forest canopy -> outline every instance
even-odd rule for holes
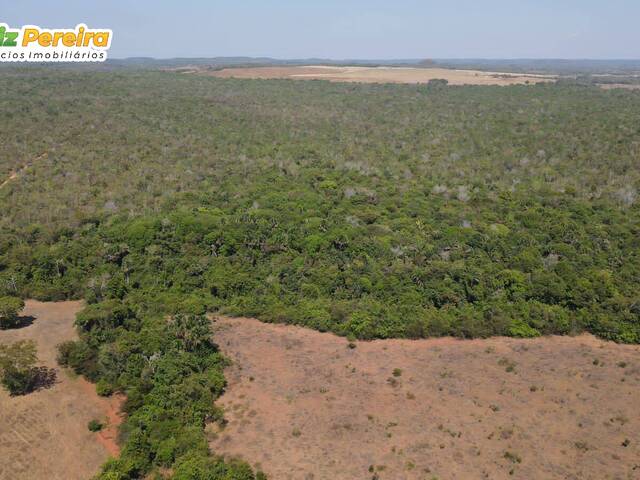
[[[640,94],[630,91],[608,91],[570,84],[502,87],[480,86],[433,88],[426,86],[332,84],[325,82],[227,80],[164,72],[102,73],[19,71],[4,74],[11,78],[1,103],[9,121],[1,156],[5,173],[30,166],[1,189],[0,294],[52,299],[86,297],[91,301],[122,299],[135,292],[151,291],[158,300],[198,303],[204,309],[257,316],[265,320],[291,322],[362,338],[388,337],[530,335],[590,331],[613,341],[639,342],[638,189],[640,185]]]

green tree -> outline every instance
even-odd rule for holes
[[[12,328],[18,325],[19,318],[18,313],[23,309],[25,305],[21,298],[5,296],[7,297],[0,297],[0,329]]]
[[[191,352],[198,350],[201,346],[208,346],[211,344],[210,333],[210,322],[204,315],[176,314],[170,321],[170,330],[181,343],[186,351]]]
[[[38,373],[38,369],[35,366],[37,359],[37,350],[35,342],[31,340],[23,340],[10,344],[4,345],[0,345],[0,381],[5,388],[9,391],[11,395],[23,395],[32,391],[35,387]]]

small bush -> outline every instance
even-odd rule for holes
[[[35,389],[36,375],[34,369],[21,370],[13,369],[9,369],[4,372],[2,376],[1,383],[9,392],[11,396],[25,395],[31,392]]]
[[[516,463],[518,464],[522,462],[522,460],[520,456],[516,453],[511,452],[507,450],[504,454],[504,458],[512,462],[512,463]]]
[[[505,367],[505,371],[509,373],[511,373],[515,372],[516,362],[513,361],[505,357],[501,357],[498,362],[498,365]]]
[[[105,380],[101,380],[96,383],[96,393],[100,396],[107,397],[113,394],[114,390],[113,386]]]
[[[102,423],[97,420],[93,419],[88,424],[88,430],[92,432],[96,432],[100,431],[105,427]]]
[[[0,329],[14,328],[18,325],[19,319],[18,313],[25,307],[24,303],[20,298],[12,297],[0,297]]]
[[[58,352],[57,361],[60,365],[73,369],[75,373],[86,375],[90,380],[96,380],[96,363],[95,354],[86,343],[79,341],[68,341],[58,345]]]
[[[534,328],[530,326],[521,320],[514,320],[510,326],[508,332],[510,336],[521,338],[532,338],[540,336],[540,332]]]
[[[0,383],[8,390],[11,395],[23,395],[29,393],[35,389],[38,381],[39,369],[34,366],[37,360],[35,342],[31,341],[21,341],[6,345],[0,345]]]

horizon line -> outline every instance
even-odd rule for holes
[[[282,57],[239,55],[192,56],[159,57],[142,55],[135,55],[123,57],[109,57],[109,59],[116,60],[144,59],[163,60],[188,59],[236,59],[240,58],[253,59],[260,59],[284,61],[316,60],[337,61],[414,61],[473,60],[508,61],[538,61],[542,60],[565,61],[640,61],[640,57],[635,58],[629,57],[592,58],[588,57],[403,57],[373,58],[360,57],[335,58],[329,57]]]

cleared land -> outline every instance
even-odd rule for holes
[[[412,84],[425,83],[433,79],[446,79],[452,85],[508,85],[547,82],[554,81],[556,77],[527,74],[518,74],[436,68],[375,67],[341,67],[319,66],[293,66],[291,67],[265,67],[231,68],[210,72],[206,74],[224,78],[289,79],[303,80],[320,79],[338,82],[377,83],[397,83]]]
[[[639,90],[640,88],[640,84],[601,84],[600,87],[606,90],[617,89],[635,90]]]
[[[219,453],[241,457],[260,466],[273,479],[464,479],[479,478],[502,479],[640,479],[640,421],[637,401],[640,390],[640,347],[603,342],[591,336],[542,338],[531,340],[500,338],[465,341],[451,339],[362,341],[350,349],[345,338],[292,326],[265,324],[256,320],[220,318],[215,324],[216,342],[235,363],[228,369],[229,389],[221,399],[229,422],[222,431],[217,425],[207,426],[213,450]]]
[[[37,341],[39,361],[45,366],[57,369],[57,382],[50,388],[40,390],[25,396],[11,397],[4,390],[0,390],[0,480],[54,479],[67,480],[91,478],[97,472],[100,466],[109,456],[119,454],[115,441],[116,425],[120,420],[118,413],[122,399],[118,397],[101,398],[96,395],[94,386],[81,378],[74,378],[56,365],[56,345],[64,341],[77,338],[74,328],[75,313],[83,307],[81,302],[44,303],[28,300],[23,316],[33,323],[20,329],[0,331],[0,342],[5,343],[26,339]],[[92,418],[108,422],[110,427],[97,434],[88,431],[87,424]]]

